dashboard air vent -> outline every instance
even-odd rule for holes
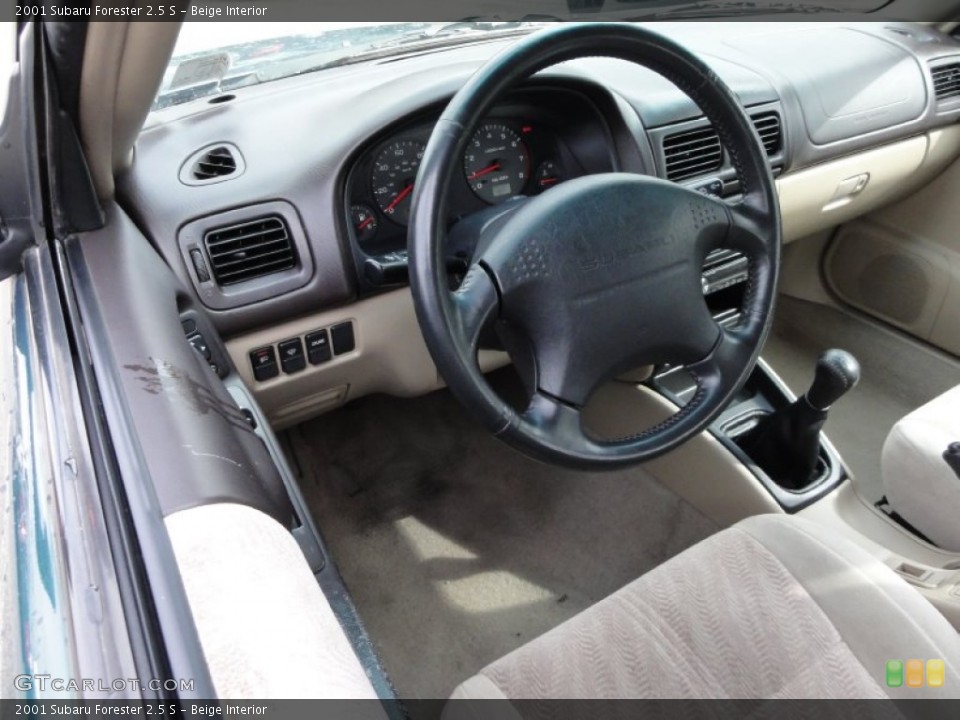
[[[678,181],[718,171],[723,165],[723,153],[718,135],[712,126],[708,126],[669,135],[662,141],[667,180]],[[777,112],[769,111],[752,116],[751,120],[759,135],[768,156],[773,157],[782,150],[782,131],[780,117]]]
[[[663,148],[666,176],[668,180],[677,181],[719,170],[722,164],[723,154],[719,138],[715,129],[708,127],[676,133],[663,139]]]
[[[218,146],[206,152],[196,161],[192,169],[192,174],[195,179],[200,181],[227,176],[237,172],[237,163],[229,147],[223,146]]]
[[[219,285],[225,286],[280,272],[294,267],[297,261],[296,254],[289,230],[283,218],[277,215],[271,215],[231,225],[209,229],[204,235],[204,240],[214,276]]]
[[[942,101],[960,96],[960,62],[953,63],[939,66],[931,69],[935,96],[938,101]]]
[[[771,157],[775,155],[781,150],[782,144],[781,124],[779,115],[775,112],[767,112],[752,116],[751,120],[760,137],[766,151],[767,156]]]

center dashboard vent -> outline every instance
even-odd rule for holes
[[[722,147],[717,133],[711,126],[707,127],[668,135],[663,141],[663,149],[667,180],[676,181],[720,170],[723,159]]]
[[[711,125],[691,130],[682,131],[665,137],[662,145],[667,180],[678,181],[719,171],[723,164],[723,149],[717,132]],[[779,113],[771,111],[760,113],[750,118],[758,133],[768,156],[773,157],[782,150],[782,131]]]
[[[960,62],[954,62],[952,63],[938,66],[931,69],[935,96],[938,102],[944,101],[950,99],[960,97]]]
[[[227,286],[284,271],[294,267],[297,261],[297,255],[286,221],[277,214],[230,225],[213,228],[206,232],[203,239],[211,265],[214,278],[220,286]]]

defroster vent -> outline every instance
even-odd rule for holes
[[[296,252],[285,220],[277,214],[208,230],[204,236],[204,242],[210,261],[214,277],[219,285],[226,286],[281,272],[294,267],[297,262]]]

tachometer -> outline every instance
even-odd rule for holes
[[[467,181],[474,193],[489,204],[495,204],[521,193],[529,178],[529,158],[526,147],[518,134],[504,124],[489,122],[480,126],[469,142],[464,157],[464,170]]]
[[[411,204],[410,200],[416,175],[426,146],[418,140],[407,139],[394,141],[385,147],[375,159],[371,177],[372,191],[379,207],[385,216],[404,226],[409,218]]]

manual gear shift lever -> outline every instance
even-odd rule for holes
[[[813,383],[807,393],[788,406],[765,417],[740,442],[741,447],[772,479],[785,488],[800,490],[815,479],[820,447],[820,432],[826,419],[828,408],[860,381],[860,365],[850,353],[835,348],[823,353],[817,361]]]
[[[835,349],[829,349],[819,357],[815,369],[814,381],[804,397],[811,407],[817,410],[825,411],[845,394],[856,386],[860,379],[860,367],[858,362],[852,354],[843,350]]]

